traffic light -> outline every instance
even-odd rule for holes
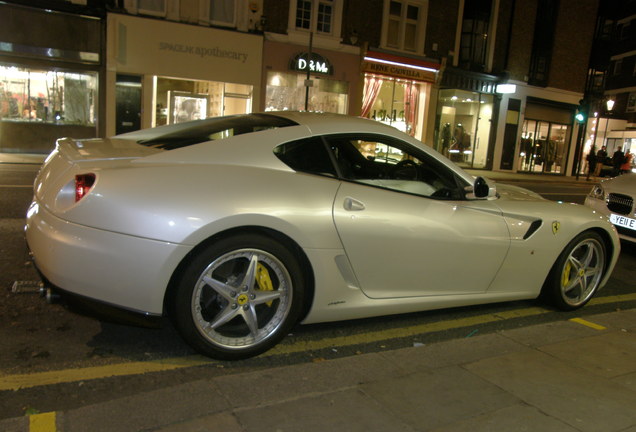
[[[576,122],[580,123],[580,124],[584,123],[587,119],[588,113],[588,104],[586,100],[585,99],[581,99],[577,108],[577,113],[576,111],[575,118]]]
[[[583,123],[585,120],[585,114],[582,112],[580,111],[579,110],[575,116],[575,120],[579,123]]]

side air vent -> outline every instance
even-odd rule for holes
[[[531,223],[531,224],[527,232],[526,233],[523,238],[525,240],[532,236],[542,225],[542,220],[536,220]]]

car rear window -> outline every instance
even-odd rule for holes
[[[267,114],[247,114],[245,115],[227,116],[189,122],[178,126],[184,127],[172,129],[167,133],[147,139],[138,141],[138,143],[149,147],[170,150],[184,147],[207,141],[223,139],[238,135],[283,127],[299,125],[295,122],[285,118]]]

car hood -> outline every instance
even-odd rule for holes
[[[506,201],[547,201],[542,196],[534,192],[527,189],[516,186],[505,184],[500,183],[496,183],[496,189],[500,199]]]
[[[626,194],[632,196],[636,195],[636,173],[627,173],[617,177],[605,180],[600,183],[606,191]]]

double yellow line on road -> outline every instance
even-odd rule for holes
[[[536,307],[507,311],[464,318],[371,332],[356,335],[335,337],[305,342],[300,341],[290,344],[279,344],[263,356],[273,356],[354,345],[373,343],[391,339],[409,337],[417,335],[461,328],[470,328],[476,326],[510,319],[534,316],[548,313],[552,310]],[[120,363],[110,365],[39,372],[28,374],[4,375],[0,373],[0,391],[25,389],[40,386],[75,382],[119,376],[126,376],[165,371],[217,363],[206,357],[195,355],[191,356],[164,359],[152,361]],[[594,298],[589,304],[595,305],[636,300],[636,294]]]

